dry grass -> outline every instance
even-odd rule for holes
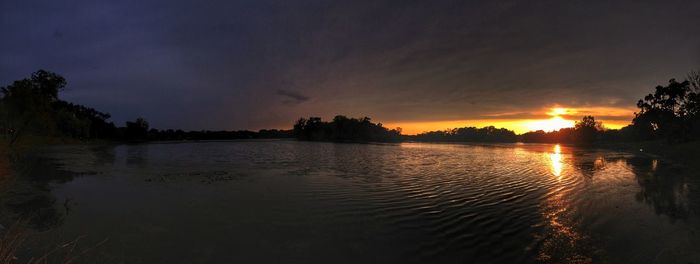
[[[59,244],[41,255],[31,257],[25,262],[28,264],[47,264],[51,263],[68,264],[73,263],[79,258],[87,254],[107,242],[107,239],[87,248],[79,249],[78,243],[83,237],[81,236],[71,241]],[[5,230],[0,230],[0,264],[14,264],[18,263],[17,253],[22,249],[24,243],[29,236],[30,230],[26,228],[26,221],[18,221]]]
[[[9,155],[7,148],[4,144],[0,144],[0,192],[6,188],[11,184],[12,180],[11,166],[10,162]]]
[[[79,237],[74,240],[64,243],[56,247],[43,255],[39,257],[34,257],[30,258],[27,264],[42,264],[55,263],[68,264],[73,263],[79,258],[85,255],[107,242],[107,239],[104,240],[90,247],[83,249],[78,249],[78,243],[84,237]],[[53,262],[50,262],[49,260],[55,257],[57,259]]]
[[[23,227],[26,223],[18,221],[17,222],[5,230],[0,230],[1,234],[0,235],[0,264],[12,264],[17,260],[16,255],[17,252],[21,247],[27,237],[27,230]]]
[[[17,254],[24,249],[25,243],[30,236],[32,232],[27,226],[29,221],[25,220],[19,220],[7,228],[0,225],[0,264],[15,264],[20,263]],[[83,237],[79,237],[71,241],[59,244],[43,253],[38,253],[34,256],[22,257],[29,259],[22,263],[31,264],[44,264],[55,263],[66,264],[73,263],[78,259],[108,241],[106,239],[88,248],[81,248],[77,245]],[[14,173],[12,173],[12,163],[17,157],[19,153],[23,153],[45,141],[50,139],[43,138],[41,142],[35,138],[28,138],[10,148],[4,142],[0,142],[0,193],[10,187],[14,181]]]

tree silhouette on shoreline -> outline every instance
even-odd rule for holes
[[[89,107],[64,101],[59,98],[59,94],[67,85],[66,79],[55,73],[39,69],[27,78],[15,81],[11,84],[0,88],[0,138],[4,139],[10,147],[23,137],[28,135],[44,137],[72,138],[82,140],[101,139],[132,142],[143,142],[151,140],[208,140],[264,138],[289,138],[293,134],[288,130],[262,130],[258,132],[246,131],[198,131],[164,130],[150,129],[147,121],[140,117],[133,121],[126,122],[125,127],[118,127],[108,121],[112,116],[107,113],[101,112]]]
[[[38,70],[25,79],[18,80],[0,89],[0,135],[10,146],[23,136],[28,135],[75,138],[80,140],[101,139],[135,142],[163,140],[215,140],[269,138],[294,138],[301,140],[347,142],[397,142],[401,141],[476,142],[535,142],[593,144],[600,142],[655,140],[664,139],[670,143],[679,143],[700,139],[700,74],[692,72],[681,83],[672,78],[666,86],[657,86],[654,91],[637,102],[638,111],[629,126],[619,129],[606,129],[592,116],[585,116],[573,127],[551,132],[533,131],[518,135],[508,129],[489,126],[481,128],[467,127],[427,132],[412,136],[402,135],[400,128],[392,129],[385,128],[381,123],[373,123],[370,117],[351,118],[341,115],[335,116],[332,121],[327,122],[318,117],[299,118],[291,130],[229,131],[206,131],[160,130],[151,128],[143,117],[126,123],[124,127],[118,127],[109,121],[110,115],[85,106],[60,100],[59,95],[68,82],[58,74],[43,70]]]
[[[691,72],[686,80],[679,82],[674,79],[670,80],[667,86],[657,86],[653,94],[649,94],[642,99],[638,101],[637,105],[640,110],[635,116],[633,120],[633,126],[639,137],[643,139],[657,139],[664,138],[671,142],[681,142],[695,140],[700,137],[700,75],[696,72]]]
[[[349,118],[343,115],[339,115],[334,117],[331,122],[324,122],[320,117],[301,118],[296,122],[293,128],[293,132],[295,137],[300,140],[345,142],[358,141],[368,142],[372,141],[383,142],[396,142],[401,140],[401,128],[391,129],[384,128],[381,123],[376,124],[371,122],[371,118],[367,117],[359,118]]]

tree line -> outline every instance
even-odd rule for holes
[[[215,140],[269,138],[296,138],[300,140],[348,142],[446,141],[457,142],[530,142],[591,144],[601,142],[664,140],[670,143],[681,143],[700,139],[700,74],[692,72],[682,81],[671,79],[666,86],[659,85],[649,94],[637,102],[638,110],[631,124],[621,129],[607,129],[592,116],[585,116],[573,127],[551,132],[535,131],[517,135],[511,130],[489,126],[481,128],[467,127],[427,132],[416,135],[401,135],[401,128],[389,129],[378,123],[373,123],[370,117],[354,118],[338,115],[330,121],[323,121],[320,117],[299,118],[291,130],[229,131],[204,131],[162,130],[151,128],[145,119],[138,118],[119,127],[110,121],[110,114],[85,106],[61,100],[58,96],[68,83],[61,75],[39,69],[29,77],[0,88],[0,136],[12,145],[25,135],[75,138],[83,140],[102,139],[136,142],[154,140]]]
[[[539,130],[517,135],[511,130],[489,126],[481,128],[467,127],[421,133],[417,135],[401,135],[401,128],[390,130],[379,124],[371,123],[369,117],[356,119],[339,115],[329,122],[323,122],[320,117],[300,118],[294,126],[294,136],[300,140],[345,141],[377,141],[384,142],[409,141],[438,142],[515,142],[591,144],[607,142],[620,142],[662,140],[672,143],[681,143],[700,139],[700,74],[692,71],[681,83],[672,78],[666,86],[658,85],[654,91],[638,101],[637,105],[639,109],[630,125],[619,129],[607,129],[592,116],[585,116],[572,127],[550,132]]]
[[[67,84],[65,78],[55,73],[39,69],[28,78],[15,81],[11,84],[0,88],[0,136],[11,146],[23,137],[28,136],[71,138],[82,140],[100,139],[136,142],[152,140],[213,140],[267,138],[288,138],[293,136],[292,130],[228,131],[204,131],[160,130],[149,127],[149,123],[143,118],[138,118],[127,122],[122,126],[118,126],[109,120],[111,115],[89,107],[65,101],[59,98],[60,92],[64,90]]]
[[[517,135],[513,131],[503,128],[497,128],[493,126],[482,127],[484,128],[467,127],[444,130],[445,131],[434,131],[422,133],[414,136],[408,138],[415,141],[436,142],[514,142],[518,140]]]
[[[343,115],[339,115],[334,117],[332,121],[328,122],[322,121],[320,117],[301,118],[293,125],[293,133],[296,138],[300,140],[323,141],[350,142],[395,142],[400,141],[402,137],[400,128],[392,129],[385,128],[381,123],[376,124],[371,122],[371,118],[367,117],[359,118],[349,118]]]
[[[528,132],[517,136],[514,131],[503,128],[496,128],[493,126],[489,126],[481,128],[471,127],[458,128],[441,131],[434,131],[422,133],[408,138],[415,141],[430,142],[488,142],[511,143],[516,142],[541,143],[580,143],[589,144],[598,141],[620,141],[620,137],[614,136],[618,130],[605,130],[601,122],[595,120],[594,116],[584,116],[580,121],[576,122],[575,126],[571,128],[564,128],[557,131],[546,132],[541,130]]]
[[[631,124],[620,129],[606,129],[591,116],[584,117],[574,128],[565,128],[558,131],[550,132],[539,131],[529,132],[519,136],[521,142],[558,142],[581,143],[589,144],[599,142],[660,141],[665,141],[671,144],[700,140],[700,73],[693,71],[687,75],[686,79],[680,82],[675,79],[669,80],[668,84],[655,87],[654,91],[637,102],[638,112],[636,112]]]

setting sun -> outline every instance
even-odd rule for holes
[[[554,116],[559,116],[563,115],[572,114],[576,112],[570,109],[558,107],[554,107],[556,108],[552,108],[548,113],[547,111],[547,115]]]
[[[566,115],[576,114],[576,110],[565,108],[559,107],[555,107],[550,109],[546,114],[553,117],[545,120],[536,120],[528,122],[525,126],[531,131],[542,130],[548,132],[555,131],[559,130],[563,128],[573,127],[575,125],[575,121],[566,119],[561,116]]]

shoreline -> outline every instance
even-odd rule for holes
[[[700,141],[675,144],[668,144],[663,141],[643,141],[641,142],[631,142],[609,143],[601,144],[595,146],[600,148],[625,152],[652,157],[678,164],[691,168],[700,168]]]

